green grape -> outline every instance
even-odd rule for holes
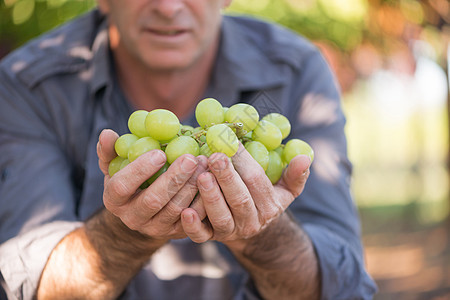
[[[172,138],[168,140],[162,140],[158,142],[161,144],[167,144],[173,140],[178,137],[178,134],[176,135]]]
[[[269,152],[263,144],[257,141],[251,141],[245,144],[246,151],[247,150],[251,155],[261,166],[264,170],[267,170],[269,163]]]
[[[225,115],[227,111],[228,111],[229,107],[223,107],[223,111]]]
[[[195,128],[193,126],[187,125],[182,125],[182,128],[180,129],[184,130],[188,130],[192,132],[193,132]]]
[[[261,120],[258,124],[258,126],[253,130],[252,137],[253,140],[261,142],[269,151],[275,149],[280,146],[282,138],[281,132],[276,125],[270,122],[265,120]]]
[[[130,116],[128,120],[128,127],[131,133],[139,137],[144,137],[149,135],[146,129],[145,124],[145,120],[148,114],[148,111],[144,110],[138,110],[133,112]]]
[[[314,157],[314,152],[310,145],[304,141],[299,139],[290,139],[286,144],[283,151],[283,159],[288,163],[297,155],[306,155],[310,157],[311,162],[313,161]]]
[[[208,157],[213,153],[209,147],[207,143],[204,143],[206,144],[202,144],[204,145],[200,147],[200,155],[204,155],[204,156]]]
[[[224,124],[218,124],[209,128],[206,134],[206,140],[209,147],[213,152],[221,152],[225,154],[229,157],[233,156],[237,152],[239,145],[239,141],[235,133],[231,129],[230,127]]]
[[[285,145],[283,144],[281,144],[281,145],[273,150],[273,151],[277,152],[280,156],[281,158],[282,156],[283,150]]]
[[[256,109],[252,106],[248,104],[242,103],[237,103],[229,108],[225,114],[225,121],[232,123],[242,123],[244,131],[250,131],[254,129],[258,124],[259,119],[259,115]]]
[[[200,126],[198,126],[194,128],[193,133],[194,134],[198,133],[204,129]]]
[[[224,113],[223,108],[219,101],[213,98],[206,98],[199,102],[196,107],[195,113],[196,119],[198,123],[201,127],[210,126],[213,124],[218,124],[223,123],[224,119]]]
[[[148,188],[150,185],[151,184],[147,182],[149,181],[144,181],[140,186],[139,188],[142,190]]]
[[[182,125],[180,129],[180,135],[183,135],[188,136],[192,135],[193,131],[194,131],[194,127],[193,127],[189,125]]]
[[[141,189],[145,189],[149,187],[158,177],[168,169],[169,164],[166,162],[160,169],[147,180],[143,182],[139,188]]]
[[[120,170],[121,163],[126,159],[119,156],[118,156],[116,157],[110,161],[108,168],[108,172],[110,177],[111,177]]]
[[[127,166],[130,162],[130,160],[128,159],[124,159],[121,164],[120,166],[120,170],[121,170]]]
[[[162,109],[156,109],[149,112],[145,120],[145,126],[149,136],[159,141],[165,141],[170,140],[177,135],[180,129],[181,125],[176,115],[172,112],[168,110]]]
[[[150,185],[162,174],[167,171],[168,167],[169,167],[169,163],[167,161],[159,170],[146,181],[148,184],[149,185]]]
[[[273,184],[275,184],[280,179],[283,172],[284,166],[283,162],[279,154],[274,150],[270,151],[269,152],[269,161],[267,170],[265,172],[268,177],[272,183]]]
[[[128,133],[128,134],[121,135],[116,141],[114,146],[115,148],[116,153],[121,157],[126,158],[128,157],[128,151],[129,147],[139,139],[136,135]]]
[[[272,123],[277,126],[280,130],[282,134],[282,139],[285,139],[290,133],[291,129],[291,125],[289,121],[284,115],[277,113],[270,113],[262,118],[262,120],[266,120]]]
[[[282,144],[280,146],[273,150],[274,151],[278,153],[282,161],[283,165],[283,169],[287,166],[287,162],[285,162],[283,155],[283,151],[285,146],[286,145]]]
[[[128,154],[128,159],[132,162],[136,159],[141,155],[151,150],[157,149],[161,149],[159,142],[154,139],[150,137],[143,137],[138,140],[129,147]]]
[[[180,136],[171,141],[167,146],[165,150],[166,155],[168,163],[171,164],[179,157],[184,154],[188,153],[198,157],[199,153],[199,147],[197,142],[192,137],[186,136]]]

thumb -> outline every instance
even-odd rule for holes
[[[109,129],[105,129],[100,133],[99,140],[97,144],[97,154],[99,158],[99,166],[102,171],[105,175],[108,174],[108,166],[110,161],[117,156],[117,155],[114,149],[114,145],[119,136],[117,133]]]
[[[311,162],[310,158],[306,155],[296,155],[290,162],[288,166],[284,172],[281,179],[277,184],[278,185],[288,190],[295,197],[299,196],[302,192],[304,188],[310,173],[310,169]]]

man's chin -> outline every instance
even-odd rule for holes
[[[193,60],[183,59],[181,54],[177,56],[167,57],[153,57],[145,61],[145,65],[149,70],[157,72],[174,72],[187,70],[194,64]]]

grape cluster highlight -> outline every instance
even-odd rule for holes
[[[156,149],[164,150],[167,158],[166,164],[140,187],[145,189],[159,177],[179,157],[184,154],[201,155],[209,157],[212,153],[221,152],[230,157],[236,154],[240,142],[264,170],[273,185],[280,179],[284,169],[295,156],[300,154],[309,156],[312,162],[314,158],[314,151],[306,142],[299,139],[292,139],[282,145],[282,141],[290,135],[291,125],[286,117],[278,113],[271,113],[264,116],[261,120],[257,111],[251,104],[238,103],[228,108],[222,106],[220,102],[212,98],[206,98],[197,104],[195,112],[196,119],[199,126],[195,128],[191,126],[181,124],[178,118],[173,112],[163,109],[156,109],[149,112],[145,110],[137,110],[130,115],[128,122],[129,133],[121,135],[115,142],[115,151],[117,155],[109,164],[109,175],[112,176],[144,153]]]

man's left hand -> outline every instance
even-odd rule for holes
[[[219,241],[238,249],[244,247],[247,240],[258,235],[262,230],[271,224],[274,220],[278,219],[297,196],[302,192],[309,174],[310,159],[306,156],[300,155],[294,158],[285,170],[282,177],[277,184],[272,185],[261,166],[255,161],[241,144],[238,152],[232,158],[232,164],[227,156],[221,153],[213,153],[208,160],[208,165],[211,172],[205,172],[198,177],[197,182],[203,205],[205,211],[201,212],[191,207],[183,210],[181,220],[185,232],[194,242],[201,243],[211,239]],[[204,216],[205,212],[207,216],[203,221],[200,216]]]

